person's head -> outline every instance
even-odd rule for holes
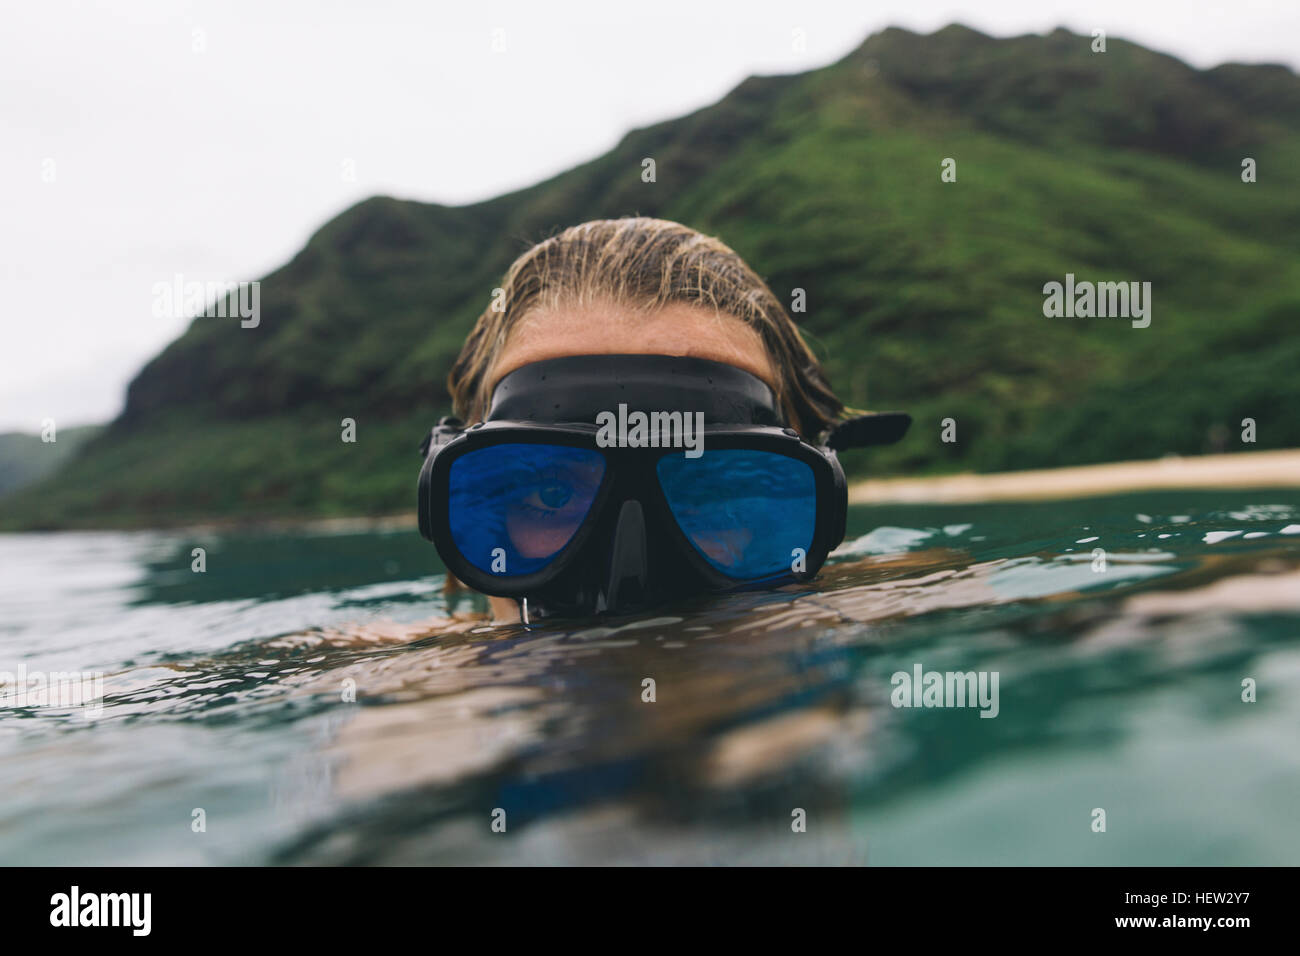
[[[513,369],[539,360],[574,354],[661,354],[705,358],[733,365],[759,377],[772,388],[790,424],[810,439],[836,421],[845,409],[780,300],[736,252],[719,240],[675,222],[643,217],[588,221],[532,246],[511,265],[501,286],[478,319],[447,379],[457,416],[469,423],[483,420],[495,384]]]
[[[844,483],[835,454],[821,442],[846,411],[782,303],[742,258],[725,244],[676,222],[640,217],[587,222],[538,243],[515,260],[467,339],[447,382],[459,421],[435,430],[421,480],[421,528],[450,566],[491,596],[497,618],[505,617],[519,597],[561,614],[620,609],[702,589],[811,576],[843,535]],[[647,416],[638,436],[636,415]]]

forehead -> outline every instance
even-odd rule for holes
[[[600,354],[654,354],[696,357],[729,364],[754,374],[775,389],[776,372],[757,331],[734,316],[698,306],[676,303],[648,311],[602,303],[533,310],[513,328],[503,349],[486,378],[489,392],[504,375],[526,364],[562,356]]]

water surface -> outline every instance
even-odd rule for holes
[[[694,602],[631,620],[493,627],[462,619],[483,607],[479,598],[446,598],[436,552],[412,531],[358,534],[74,533],[0,536],[0,671],[104,671],[103,712],[53,705],[0,709],[0,864],[505,863],[1300,864],[1300,494],[1238,491],[1155,494],[1055,503],[854,508],[846,543],[813,585]],[[892,676],[920,665],[927,670],[998,673],[998,716],[982,719],[977,708],[894,708]],[[191,571],[193,548],[206,549],[206,572]],[[1106,833],[1093,832],[1094,809],[1106,810]],[[1256,701],[1242,702],[1244,679],[1256,682]]]

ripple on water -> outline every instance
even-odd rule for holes
[[[107,699],[100,718],[44,707],[8,709],[0,718],[7,785],[0,797],[0,858],[12,863],[519,862],[751,862],[1300,863],[1293,809],[1300,797],[1300,627],[1300,509],[1284,495],[1261,497],[1180,493],[1072,502],[853,509],[847,541],[815,583],[691,602],[635,619],[490,627],[472,617],[482,600],[446,596],[430,550],[412,534],[212,537],[204,581],[187,572],[190,542],[177,535],[0,536],[6,618],[0,646],[28,667],[103,669]],[[917,666],[942,672],[997,671],[1001,698],[996,720],[972,709],[893,707],[894,675]],[[1126,839],[1095,839],[1087,827],[1092,806],[1105,806]],[[206,810],[207,833],[191,831],[193,809]],[[493,811],[505,811],[506,833],[491,831]],[[1254,681],[1256,702],[1242,702],[1244,680]]]

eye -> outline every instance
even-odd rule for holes
[[[572,497],[572,491],[569,486],[556,482],[552,482],[540,486],[537,491],[537,495],[543,504],[551,508],[559,508],[565,505]]]
[[[537,513],[549,513],[559,511],[574,499],[574,490],[570,484],[554,479],[543,478],[535,482],[527,494],[521,501],[521,505],[527,510]]]

